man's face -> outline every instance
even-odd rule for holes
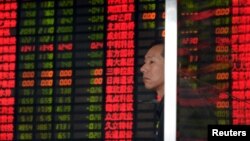
[[[164,59],[161,54],[162,54],[163,49],[163,45],[158,45],[154,46],[149,50],[145,56],[144,63],[140,70],[143,74],[143,81],[147,89],[156,90],[164,87]]]

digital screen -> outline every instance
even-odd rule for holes
[[[147,141],[154,140],[155,120],[154,112],[157,104],[151,102],[155,97],[154,93],[145,89],[142,80],[140,69],[143,63],[144,56],[151,43],[159,39],[164,39],[165,0],[123,0],[119,1],[107,0],[44,0],[40,1],[34,0],[0,0],[0,7],[0,86],[0,140],[6,141],[17,140],[23,141],[34,140],[97,140],[132,140],[139,140]]]
[[[207,125],[249,125],[250,121],[249,108],[249,74],[249,31],[249,11],[250,5],[249,1],[241,0],[205,0],[201,1],[193,0],[180,0],[178,3],[178,75],[178,119],[177,124],[179,140],[207,140]]]

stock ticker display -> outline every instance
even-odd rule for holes
[[[156,96],[144,89],[139,69],[143,62],[144,55],[149,45],[155,40],[164,37],[165,1],[160,0],[63,0],[0,0],[0,141],[23,140],[98,140],[150,140],[154,138],[155,119],[154,114],[155,104],[149,101]]]
[[[249,76],[250,72],[249,59],[249,55],[250,48],[249,44],[250,22],[250,0],[205,0],[201,1],[195,0],[180,0],[178,4],[178,53],[179,83],[179,101],[178,120],[179,136],[180,140],[207,140],[207,124],[214,124],[225,125],[229,124],[238,125],[242,124],[245,125],[250,125],[250,112],[249,108],[250,104],[250,85]]]

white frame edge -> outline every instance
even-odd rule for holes
[[[166,14],[165,23],[165,62],[164,71],[165,86],[164,91],[165,95],[164,102],[164,141],[176,141],[177,133],[176,135],[177,127],[176,129],[177,123],[177,0],[166,0],[165,3],[165,16]]]

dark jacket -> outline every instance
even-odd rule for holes
[[[164,139],[164,135],[163,137],[164,131],[164,96],[158,105],[157,104],[156,115],[157,119],[156,128],[156,141],[163,141]]]

